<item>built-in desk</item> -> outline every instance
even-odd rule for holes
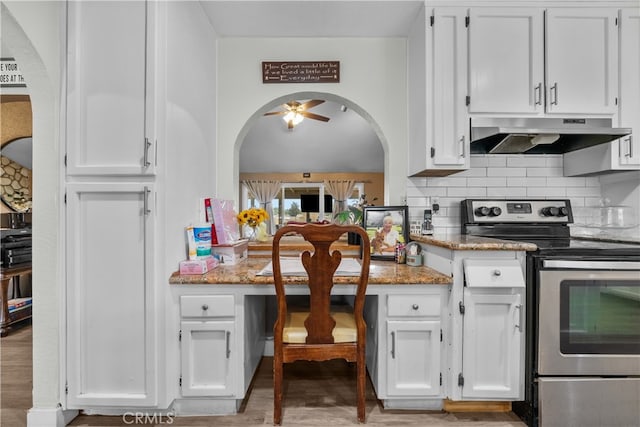
[[[181,376],[180,396],[175,399],[172,410],[179,415],[235,413],[244,398],[262,355],[268,355],[273,321],[268,311],[275,306],[273,277],[257,275],[271,258],[251,256],[237,265],[220,265],[205,275],[181,275],[175,272],[169,279],[175,304],[179,307]],[[389,408],[408,408],[441,409],[444,396],[441,380],[446,363],[442,363],[445,346],[442,340],[445,310],[452,278],[425,266],[413,267],[388,261],[372,261],[364,313],[367,324],[367,369],[378,398]],[[356,291],[357,277],[335,277],[332,294],[349,299]],[[308,294],[304,276],[287,276],[283,278],[288,294]]]

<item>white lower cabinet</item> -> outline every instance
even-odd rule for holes
[[[182,396],[231,396],[235,395],[233,376],[235,362],[237,359],[231,350],[234,346],[235,334],[233,321],[187,321],[181,323],[182,362],[181,388]]]
[[[433,321],[387,320],[388,341],[391,349],[387,355],[387,392],[389,396],[438,396],[440,392],[441,371],[440,366],[440,321]]]
[[[521,361],[521,345],[523,333],[523,308],[521,294],[506,294],[483,290],[471,290],[467,288],[464,292],[463,351],[463,370],[459,378],[458,385],[462,388],[461,393],[462,398],[518,399],[520,397],[521,371],[523,367]]]
[[[187,295],[180,298],[181,319],[181,376],[180,383],[182,396],[219,396],[231,397],[236,395],[236,364],[239,359],[236,353],[235,312],[234,295]]]
[[[441,297],[439,293],[428,295],[387,295],[386,346],[386,393],[388,397],[409,397],[413,398],[428,397],[438,397],[441,393],[441,327],[440,316],[442,305]]]
[[[155,193],[153,183],[93,182],[67,184],[66,201],[66,332],[66,409],[79,409],[113,407],[152,407],[158,403],[158,353],[160,326],[154,278]]]

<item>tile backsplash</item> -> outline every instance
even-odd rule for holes
[[[445,177],[407,178],[407,201],[411,221],[418,221],[422,219],[423,213],[429,202],[439,204],[440,209],[433,217],[433,222],[436,232],[458,232],[460,228],[460,201],[469,198],[497,198],[550,199],[555,198],[570,199],[574,212],[574,223],[582,223],[586,210],[581,208],[600,205],[602,200],[601,185],[598,177],[563,177],[563,155],[471,155],[471,169]]]

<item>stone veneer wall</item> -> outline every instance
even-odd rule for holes
[[[30,170],[4,156],[0,156],[0,194],[5,201],[17,210],[23,212],[31,209],[32,203],[32,178]]]
[[[585,207],[601,205],[602,199],[600,181],[598,177],[563,177],[563,155],[471,155],[471,169],[445,177],[423,178],[407,178],[407,203],[409,208],[410,221],[421,221],[424,210],[427,206],[427,198],[431,197],[431,203],[439,203],[440,211],[434,215],[434,228],[436,232],[460,232],[460,201],[469,198],[497,198],[550,199],[554,198],[569,199],[574,210],[575,223],[581,223],[587,214]]]

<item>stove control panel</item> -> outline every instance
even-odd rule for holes
[[[504,200],[482,199],[467,199],[462,202],[462,219],[463,223],[554,223],[567,224],[573,222],[572,212],[569,200]]]

